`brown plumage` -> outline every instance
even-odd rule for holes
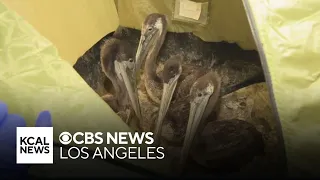
[[[164,42],[167,32],[167,25],[168,27],[167,17],[162,14],[154,13],[148,15],[142,25],[141,30],[141,34],[136,56],[136,61],[137,67],[139,70],[144,62],[145,85],[149,97],[159,105],[162,93],[162,85],[163,81],[162,76],[159,76],[156,72],[157,66],[162,63],[157,63],[157,58],[161,48]],[[182,66],[182,73],[179,81],[185,79],[185,75],[196,73],[193,71],[200,71],[198,72],[207,71],[213,69],[220,75],[222,79],[221,84],[222,84],[221,95],[224,95],[234,91],[244,86],[257,82],[255,74],[253,77],[249,76],[247,67],[239,65],[240,64],[238,61],[234,61],[226,60],[225,62],[213,63],[217,61],[216,59],[212,59],[213,66],[204,66],[189,59],[186,58],[181,62]],[[242,64],[246,64],[248,62],[241,62]],[[262,71],[261,67],[258,68]],[[257,79],[263,79],[262,77]]]
[[[144,68],[145,82],[146,90],[151,100],[158,104],[160,104],[162,93],[164,76],[170,75],[163,71],[157,74],[156,70],[158,65],[157,62],[157,57],[165,39],[166,34],[167,30],[167,23],[166,16],[159,14],[154,13],[147,16],[142,26],[141,33],[142,34],[137,52],[136,60],[139,68],[145,60]],[[174,61],[179,61],[182,65],[182,72],[178,80],[178,84],[189,76],[187,81],[193,81],[189,78],[191,78],[199,72],[203,72],[206,68],[201,68],[190,65],[185,64],[183,57],[179,55],[175,55],[170,58],[164,64],[164,66],[172,66],[174,69],[174,64],[170,63]]]
[[[163,83],[169,83],[170,79],[171,79],[180,74],[179,79],[178,77],[177,85],[172,98],[173,101],[177,99],[184,99],[184,98],[189,96],[191,87],[196,80],[210,71],[210,70],[203,68],[195,67],[191,65],[183,64],[182,65],[183,59],[184,58],[180,55],[176,55],[167,60],[164,65],[163,71],[161,72],[162,78]],[[178,71],[179,67],[181,67],[181,72]]]
[[[212,116],[210,116],[218,101],[220,93],[220,79],[215,72],[211,72],[199,78],[192,86],[190,92],[189,99],[191,106],[185,103],[180,103],[177,107],[176,102],[173,102],[169,112],[170,115],[175,115],[174,119],[178,125],[180,121],[180,128],[176,128],[184,131],[185,125],[183,119],[186,118],[186,114],[190,115],[188,124],[192,122],[195,129],[190,136],[194,136],[194,139],[184,136],[185,141],[181,152],[180,163],[175,165],[181,172],[181,169],[186,163],[189,153],[188,149],[191,150],[191,156],[194,161],[203,168],[207,170],[211,173],[227,173],[237,171],[244,166],[253,160],[256,156],[260,156],[264,155],[264,142],[261,133],[249,122],[234,119],[214,121],[208,122]],[[202,115],[200,115],[192,121],[192,116],[198,114],[196,109],[192,114],[193,110],[202,106],[201,99],[206,96],[207,93],[210,97],[206,104]],[[210,85],[208,84],[214,84],[214,93],[210,96]],[[179,132],[184,135],[192,132],[187,130],[187,132]],[[189,109],[191,113],[184,112]],[[186,109],[174,109],[183,107]],[[174,111],[176,113],[170,113],[170,111]],[[170,118],[171,121],[172,116]]]
[[[134,51],[126,41],[117,38],[117,33],[115,33],[114,37],[109,38],[102,44],[101,48],[100,57],[101,65],[102,69],[106,76],[112,83],[114,90],[114,94],[109,93],[102,96],[102,99],[109,104],[112,109],[119,114],[124,121],[128,120],[133,112],[129,96],[128,91],[125,84],[123,79],[119,79],[122,78],[119,74],[118,70],[116,70],[115,65],[116,61],[121,62],[127,61],[129,64],[130,62],[134,63],[134,55],[135,55]]]
[[[178,79],[176,88],[171,90],[174,91],[171,102],[164,102],[164,105],[168,103],[170,107],[166,113],[166,119],[170,120],[171,127],[174,128],[174,134],[170,137],[173,139],[164,139],[169,142],[177,145],[181,145],[185,134],[188,121],[190,106],[190,102],[192,94],[191,92],[191,88],[198,79],[205,76],[208,71],[201,71],[193,70],[191,66],[186,67],[190,68],[185,71],[182,68],[182,72],[190,72],[188,73],[184,73],[184,77],[180,78],[179,76],[180,82]],[[163,83],[169,84],[172,79],[179,74],[179,68],[181,61],[180,59],[170,58],[165,64],[163,70]],[[213,74],[217,78],[215,84],[215,94],[219,95],[220,91],[220,79],[217,74]],[[165,96],[170,96],[169,93]],[[210,72],[210,74],[214,72]]]
[[[190,93],[189,104],[190,102],[188,122],[182,149],[180,162],[183,166],[187,158],[190,150],[194,141],[197,140],[198,134],[200,134],[205,126],[210,115],[214,110],[219,99],[221,91],[221,80],[217,73],[211,71],[206,74],[198,78],[193,84],[190,89]]]
[[[160,105],[160,101],[162,92],[162,78],[158,76],[156,72],[157,66],[157,56],[163,43],[165,39],[166,31],[162,31],[167,25],[166,16],[164,15],[154,13],[147,16],[142,26],[141,31],[141,36],[136,55],[136,59],[137,69],[139,70],[145,60],[144,71],[146,91],[151,99],[156,103]]]
[[[200,165],[204,168],[211,172],[218,173],[222,173],[238,171],[242,167],[249,163],[257,156],[264,155],[264,142],[261,134],[255,127],[255,126],[245,121],[240,120],[236,119],[232,119],[226,120],[213,121],[207,124],[201,134],[199,140],[195,144],[193,149],[191,152],[191,157],[196,163]]]

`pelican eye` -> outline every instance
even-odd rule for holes
[[[131,59],[130,57],[129,62],[131,62],[132,64],[133,60],[132,57]]]

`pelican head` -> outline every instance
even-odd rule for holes
[[[167,17],[162,14],[154,13],[149,15],[148,15],[142,25],[141,30],[141,34],[139,43],[138,48],[136,54],[136,67],[137,71],[139,71],[143,62],[147,56],[150,48],[155,48],[155,46],[161,46],[164,40],[165,34],[166,34],[167,22]]]
[[[155,129],[155,140],[159,139],[160,133],[162,128],[163,121],[167,112],[173,96],[179,78],[182,72],[182,68],[181,63],[182,57],[180,56],[175,56],[166,61],[166,62],[163,69],[163,88],[158,117]]]
[[[135,72],[135,68],[134,53],[131,48],[129,44],[122,42],[118,47],[118,52],[115,63],[114,63],[116,75],[124,84],[128,93],[130,100],[132,106],[138,118],[141,119],[141,113],[139,101],[138,96]]]
[[[201,121],[206,119],[211,112],[212,112],[213,108],[216,103],[220,93],[220,80],[218,76],[214,72],[209,72],[209,73],[197,79],[192,86],[190,90],[190,109],[188,123],[184,142],[182,150],[182,154],[181,163],[184,163],[188,155],[193,141],[195,137],[199,127]]]

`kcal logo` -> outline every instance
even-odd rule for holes
[[[51,127],[17,127],[17,137],[16,146],[17,144],[16,155],[17,155],[16,162],[18,164],[53,164],[53,128]]]

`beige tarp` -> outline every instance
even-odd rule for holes
[[[0,1],[0,100],[8,104],[10,113],[17,113],[23,116],[27,120],[27,125],[32,126],[35,124],[35,119],[40,111],[49,109],[53,116],[54,140],[58,142],[59,134],[64,131],[72,133],[79,132],[127,132],[132,131],[86,83],[67,61],[63,61],[58,54],[57,48],[49,41],[42,36],[20,16],[6,7]],[[77,52],[85,47],[90,48],[91,45],[84,40],[85,46],[81,45],[80,38],[90,32],[82,31],[81,36],[72,35],[72,31],[78,30],[69,25],[68,33],[56,35],[57,39],[53,35],[49,36],[58,41],[66,38],[71,47],[77,48],[75,51],[70,51],[69,57],[76,57]],[[166,161],[151,161],[135,161],[133,163],[155,171],[163,171],[157,166],[168,167],[167,165],[163,165]],[[60,9],[64,9],[65,14],[69,14],[69,19],[76,19],[81,17],[73,15],[81,12],[74,11],[73,14],[67,12],[72,7],[61,8],[51,0],[52,6],[43,6],[46,7],[55,7],[58,13]],[[102,31],[95,28],[91,29],[97,34],[91,36],[91,43],[95,42],[94,38],[103,36]],[[29,8],[38,8],[40,1],[29,1]],[[22,8],[19,3],[13,3],[8,1],[12,8],[16,7],[16,9]],[[64,27],[56,20],[52,20],[58,23],[52,26],[52,29]],[[35,21],[39,18],[40,14],[33,16],[27,16]],[[96,145],[85,145],[94,150]],[[107,33],[108,28],[111,32],[111,27],[106,27],[103,31]],[[97,7],[104,1],[97,1]],[[103,144],[99,146],[103,149],[107,145]],[[86,5],[90,1],[81,1]],[[110,7],[116,14],[115,7]],[[87,23],[92,23],[89,17]],[[54,29],[49,34],[55,34]],[[60,51],[64,46],[58,46]],[[79,41],[72,41],[72,39],[79,39]],[[93,16],[92,12],[85,11]],[[40,22],[34,24],[41,26]],[[96,16],[101,14],[96,11]],[[64,52],[69,53],[67,48]],[[56,19],[52,15],[51,18]]]
[[[255,45],[243,5],[241,0],[235,0],[231,3],[224,0],[210,0],[209,11],[210,9],[208,24],[205,26],[200,26],[195,24],[191,24],[180,22],[176,23],[169,22],[168,30],[175,32],[192,32],[201,38],[206,41],[222,41],[237,42],[243,49],[256,49]],[[156,12],[166,14],[172,20],[172,15],[174,0],[166,0],[162,1],[156,0],[124,0],[126,1],[116,0],[120,23],[123,26],[140,29],[142,23],[146,16],[150,13]],[[205,2],[202,0],[202,1],[198,0],[200,2]]]
[[[299,1],[285,0],[277,1],[249,0],[248,7],[251,11],[251,18],[256,29],[257,40],[261,48],[264,52],[262,56],[265,56],[273,87],[273,92],[281,121],[289,165],[294,165],[303,170],[311,172],[319,176],[320,158],[319,154],[320,150],[320,123],[319,119],[320,115],[320,82],[319,78],[320,70],[320,35],[320,16],[319,12],[320,8],[320,1]]]
[[[67,62],[61,61],[55,48],[56,46],[62,58],[73,64],[79,56],[105,35],[114,30],[119,23],[125,26],[139,28],[142,21],[149,12],[160,12],[171,16],[173,0],[125,0],[117,2],[119,17],[117,13],[113,0],[81,0],[75,1],[52,0],[2,0],[7,6],[16,11],[31,24],[44,36],[52,42],[54,46],[48,41],[41,37],[22,19],[1,5],[0,10],[0,99],[9,104],[11,112],[19,113],[27,117],[30,126],[38,111],[49,108],[53,113],[55,130],[81,131],[95,129],[115,131],[129,129],[110,109],[86,84]],[[261,51],[262,60],[266,59],[267,64],[265,68],[269,70],[272,82],[272,91],[275,98],[277,110],[282,124],[288,159],[291,164],[316,172],[320,164],[318,153],[320,145],[319,136],[319,121],[320,113],[319,108],[320,101],[319,69],[320,65],[319,52],[320,15],[318,11],[320,7],[320,1],[299,1],[287,0],[277,1],[251,0],[245,1],[252,11],[249,15],[252,22],[252,28],[257,30],[256,40]],[[208,26],[188,25],[184,23],[178,23],[169,27],[169,31],[184,32],[193,32],[204,40],[211,41],[226,40],[230,42],[236,42],[245,49],[255,49],[255,45],[243,5],[240,0],[227,1],[223,0],[212,0],[210,6],[210,17]],[[28,38],[23,37],[25,33]]]
[[[71,0],[67,1],[63,0],[1,0],[10,8],[17,12],[43,35],[55,45],[59,51],[59,55],[73,65],[80,56],[101,38],[113,30],[118,26],[119,22],[114,2],[113,0],[94,0],[94,2],[89,0],[77,0],[76,2]]]

